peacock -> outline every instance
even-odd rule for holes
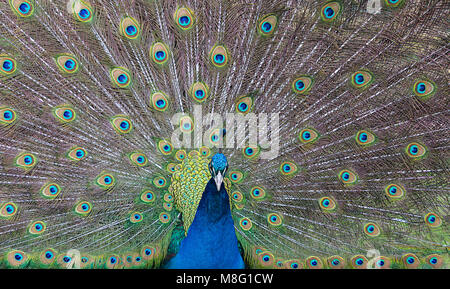
[[[448,32],[449,2],[442,0],[207,0],[0,0],[0,268],[211,268],[220,269],[447,268],[449,261],[449,109],[449,36]]]

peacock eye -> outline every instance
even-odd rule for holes
[[[27,17],[31,16],[34,12],[34,4],[29,0],[10,0],[10,5],[13,10],[18,16],[26,18]]]
[[[63,105],[53,109],[53,114],[58,121],[63,124],[67,124],[75,120],[76,118],[76,113],[74,109],[68,105]]]
[[[14,123],[15,122],[17,117],[15,112],[13,109],[6,107],[0,107],[0,125],[7,126],[8,126]]]
[[[373,81],[373,76],[371,72],[367,70],[359,70],[352,74],[351,78],[351,82],[352,86],[359,89],[363,89],[368,87]]]
[[[252,221],[251,223],[250,219],[246,218],[242,218],[240,221],[240,227],[245,231],[247,231],[251,229],[252,227]]]
[[[157,111],[162,112],[163,112],[168,109],[169,102],[168,98],[165,93],[161,92],[154,92],[150,97],[150,106]]]
[[[61,73],[66,74],[73,74],[77,72],[79,67],[79,64],[77,59],[72,55],[67,54],[63,54],[56,57],[56,63]]]
[[[303,94],[307,94],[311,89],[313,84],[313,81],[312,77],[305,75],[303,75],[293,80],[292,85],[292,89],[295,93],[303,95]]]
[[[214,67],[221,68],[226,66],[228,62],[228,54],[227,50],[225,46],[219,45],[215,45],[217,46],[214,46],[210,53],[210,60]]]
[[[151,57],[153,61],[157,64],[161,65],[165,64],[168,60],[169,50],[167,46],[163,43],[162,42],[158,42],[154,44],[153,44],[150,50],[151,52]]]
[[[139,24],[137,20],[131,17],[126,17],[121,21],[120,26],[120,31],[122,35],[129,39],[136,39],[139,35],[140,31]]]
[[[286,162],[281,163],[280,167],[280,171],[282,175],[287,176],[291,176],[297,173],[298,169],[297,165],[293,162],[289,161],[284,161]]]
[[[17,66],[16,61],[12,58],[8,56],[4,55],[0,55],[0,75],[3,74],[9,76],[7,75],[12,75],[16,70]]]
[[[380,229],[378,225],[374,223],[367,223],[364,227],[364,231],[366,234],[367,235],[371,237],[378,237],[376,236],[380,235]]]
[[[427,152],[428,152],[427,148],[423,145],[416,142],[411,142],[413,143],[408,144],[406,148],[405,149],[407,155],[412,159],[420,159],[426,156]]]
[[[335,20],[340,13],[341,9],[341,4],[338,2],[329,2],[322,7],[321,12],[321,17],[324,22],[331,22]]]
[[[131,223],[138,223],[142,221],[143,220],[143,216],[142,213],[139,212],[135,212],[130,215],[130,219],[129,219]]]
[[[113,83],[114,84],[118,87],[121,88],[127,88],[131,83],[131,75],[129,71],[125,68],[121,67],[116,67],[110,70],[110,76]]]
[[[138,166],[139,167],[143,167],[147,165],[148,163],[148,161],[146,155],[142,153],[136,152],[129,154],[129,159],[131,163]]]
[[[370,145],[374,143],[376,139],[375,135],[372,133],[366,130],[360,130],[362,131],[358,131],[355,137],[356,142],[360,145],[365,147]]]
[[[274,15],[267,15],[269,16],[265,16],[262,20],[261,19],[258,26],[258,30],[261,36],[269,36],[273,34],[278,21],[277,17]]]
[[[81,22],[86,23],[90,22],[93,18],[93,9],[86,1],[80,0],[77,1],[72,1],[72,10],[74,15],[77,20]]]
[[[253,99],[253,97],[249,96],[241,96],[243,97],[239,97],[235,102],[236,112],[244,115],[252,111],[254,102]]]
[[[342,170],[339,174],[339,178],[343,184],[348,185],[350,185],[356,183],[358,178],[357,179],[357,175],[353,172],[349,170],[345,169],[346,170]]]
[[[385,4],[386,3],[388,7],[395,8],[400,6],[403,2],[403,0],[385,0]]]
[[[99,187],[104,189],[108,189],[112,188],[115,184],[115,179],[113,175],[108,173],[104,173],[104,172],[97,176],[96,183]]]
[[[182,30],[186,31],[192,28],[195,22],[195,18],[192,11],[188,8],[182,7],[176,10],[174,14],[174,19],[179,28]]]

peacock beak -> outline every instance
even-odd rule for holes
[[[217,190],[218,191],[220,191],[220,188],[223,181],[223,177],[221,172],[219,171],[217,175],[214,178],[216,184]]]

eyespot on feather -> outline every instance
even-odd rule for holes
[[[166,156],[171,155],[173,151],[173,147],[171,143],[165,140],[159,140],[158,144],[158,148],[161,153]]]
[[[232,199],[233,201],[238,203],[242,201],[243,199],[243,194],[241,192],[237,191],[236,191],[232,193]]]
[[[127,17],[123,19],[122,20],[120,24],[120,30],[119,30],[121,35],[124,36],[129,39],[135,39],[139,37],[140,33],[140,26],[137,20],[131,17]]]
[[[324,211],[326,211],[330,212],[336,209],[336,204],[337,204],[335,200],[331,197],[323,197],[319,199],[319,204],[320,208]]]
[[[15,14],[19,16],[24,18],[29,17],[33,15],[35,7],[34,6],[34,1],[30,0],[9,0],[10,5]]]
[[[173,210],[173,204],[171,203],[164,203],[163,206],[164,209],[169,212]]]
[[[128,116],[117,115],[119,116],[115,116],[110,120],[111,124],[116,132],[120,134],[126,134],[131,132],[133,128],[133,125],[131,121]]]
[[[399,7],[403,5],[403,0],[385,0],[386,6],[390,8],[395,8]]]
[[[246,146],[248,147],[244,147],[242,151],[245,158],[250,159],[254,159],[258,157],[260,152],[260,150],[259,146]]]
[[[204,146],[200,148],[199,152],[202,157],[209,157],[211,152],[209,148],[205,146]]]
[[[144,167],[148,164],[148,160],[146,155],[143,153],[138,152],[134,152],[129,155],[129,159],[131,163],[139,167]]]
[[[249,96],[243,96],[239,98],[238,98],[235,103],[236,103],[236,112],[244,115],[252,111],[254,102],[253,101],[253,97]]]
[[[391,199],[400,199],[404,197],[405,193],[405,189],[401,186],[397,184],[390,184],[385,187],[385,192],[387,196]]]
[[[431,267],[435,269],[440,268],[441,268],[444,263],[443,261],[443,257],[437,254],[430,254],[432,255],[428,255],[425,259],[426,263],[431,266]]]
[[[7,56],[9,55],[0,54],[0,75],[2,74],[8,76],[12,75],[13,74],[17,71],[17,63],[15,59],[11,57]]]
[[[96,183],[100,188],[105,189],[109,189],[115,186],[115,179],[113,175],[105,172],[104,172],[100,174],[99,174],[96,179]]]
[[[86,158],[87,156],[87,152],[84,148],[77,146],[75,146],[68,152],[66,156],[71,160],[78,162]]]
[[[268,251],[264,251],[266,252],[261,252],[258,256],[259,263],[264,267],[272,267],[275,261],[274,259],[274,255]]]
[[[270,225],[274,226],[278,226],[282,225],[283,221],[281,216],[279,214],[275,213],[271,213],[267,215],[267,220]]]
[[[35,155],[31,153],[24,152],[20,154],[15,158],[14,163],[17,167],[24,169],[26,171],[28,171],[35,167],[38,161],[38,160]]]
[[[292,88],[293,92],[297,94],[304,95],[308,93],[311,89],[313,84],[313,80],[312,77],[305,75],[295,78],[294,81],[292,83]]]
[[[283,268],[292,269],[302,269],[302,264],[301,260],[297,259],[292,259],[294,260],[286,260],[283,265],[285,267]]]
[[[417,96],[422,100],[426,100],[433,96],[436,91],[436,84],[431,81],[423,80],[419,80],[414,83],[413,90],[416,96]]]
[[[142,213],[138,212],[133,212],[132,214],[131,212],[130,219],[129,217],[130,222],[134,224],[139,223],[143,221],[143,217]]]
[[[121,268],[122,264],[122,261],[120,257],[116,255],[111,255],[107,257],[106,264],[106,268],[109,269],[116,269]]]
[[[186,133],[191,133],[194,129],[194,123],[191,117],[189,116],[182,116],[180,119],[180,128],[181,132]]]
[[[328,258],[327,262],[329,267],[333,269],[340,269],[344,268],[345,264],[345,262],[343,258],[339,256],[332,256]]]
[[[415,142],[411,142],[413,143],[408,144],[406,148],[405,149],[406,154],[412,159],[421,159],[425,157],[428,152],[427,148],[423,145],[419,143]]]
[[[20,267],[24,266],[29,263],[29,257],[23,251],[17,250],[12,250],[6,254],[6,259],[5,261],[12,267]]]
[[[8,219],[13,217],[17,213],[18,209],[17,205],[15,203],[11,202],[6,202],[0,206],[0,218],[4,219]]]
[[[247,231],[251,229],[252,227],[252,223],[250,219],[245,217],[243,218],[241,218],[239,222],[240,227],[245,231]]]
[[[342,8],[341,4],[338,2],[330,2],[322,6],[320,16],[321,14],[321,19],[325,22],[330,23],[334,21],[338,17],[341,12]]]
[[[222,131],[220,128],[216,128],[211,131],[207,140],[206,141],[206,146],[212,147],[217,146],[219,146],[223,140],[223,136]]]
[[[356,269],[366,269],[367,267],[368,261],[366,257],[362,255],[356,255],[351,259],[352,267]]]
[[[113,84],[120,88],[127,88],[131,83],[131,75],[128,69],[121,67],[115,67],[110,70],[110,74],[111,80]]]
[[[308,257],[305,261],[306,265],[306,268],[311,269],[321,269],[323,268],[323,264],[319,257],[314,256],[310,256],[312,257]]]
[[[8,126],[14,124],[17,119],[17,115],[14,109],[7,107],[0,107],[0,125],[4,126]]]
[[[50,199],[55,199],[61,192],[61,188],[58,184],[54,183],[51,182],[46,184],[41,188],[40,193],[43,198]]]
[[[170,193],[166,193],[163,198],[165,202],[173,202],[174,200],[173,195]]]
[[[347,169],[343,169],[345,170],[340,171],[338,175],[339,179],[343,184],[347,185],[351,185],[356,183],[358,179],[357,175],[353,172]]]
[[[280,166],[280,171],[282,175],[287,176],[291,176],[297,173],[298,172],[298,168],[296,164],[294,162],[288,161],[284,161],[286,162],[282,162]]]
[[[42,264],[46,265],[50,265],[56,261],[56,257],[57,253],[54,249],[48,248],[41,253],[39,259]]]
[[[82,0],[74,0],[72,6],[72,12],[76,19],[81,22],[86,23],[90,23],[88,22],[92,21],[94,12],[91,5],[87,2]]]
[[[407,253],[402,256],[402,260],[405,267],[409,269],[413,269],[417,268],[420,264],[420,262],[419,258],[415,255],[411,253]]]
[[[62,106],[58,106],[53,109],[53,114],[56,119],[62,124],[66,124],[70,123],[75,120],[77,115],[75,111],[71,106],[67,105],[60,105]]]
[[[77,59],[72,55],[66,54],[62,54],[57,56],[56,56],[55,60],[59,70],[63,73],[68,74],[73,74],[79,71],[79,63]]]
[[[192,83],[191,89],[190,87],[189,93],[194,100],[200,103],[206,101],[209,95],[209,89],[207,85],[205,83],[201,82],[197,82],[193,84]]]
[[[154,186],[158,188],[162,188],[166,187],[167,183],[167,181],[165,177],[161,176],[158,176],[154,178],[152,183],[153,183]]]
[[[355,136],[356,143],[362,146],[369,146],[375,143],[376,138],[374,134],[366,130],[361,130],[360,132],[359,130]]]
[[[260,186],[256,186],[251,189],[250,194],[253,199],[260,200],[265,198],[266,194],[265,190],[261,187]]]
[[[311,144],[317,141],[320,135],[319,134],[317,131],[311,128],[306,128],[302,130],[301,130],[299,134],[299,139],[303,144],[307,144],[311,143]]]
[[[380,229],[378,225],[372,222],[371,222],[364,224],[364,233],[368,236],[372,237],[376,237],[380,235]]]
[[[429,226],[433,228],[439,227],[442,225],[442,221],[441,217],[437,214],[432,212],[428,213],[424,216],[425,223]]]
[[[162,112],[166,111],[169,106],[169,101],[167,96],[162,92],[154,92],[150,97],[150,106],[157,111]]]
[[[237,184],[241,183],[244,178],[244,174],[241,171],[235,170],[234,171],[230,171],[229,174],[230,180],[233,184]]]
[[[169,50],[167,46],[163,43],[161,42],[157,42],[151,46],[150,50],[151,58],[156,64],[161,65],[165,64],[168,61],[169,57]]]
[[[185,7],[179,7],[175,12],[173,17],[175,22],[180,29],[184,31],[190,30],[195,24],[196,19],[195,18],[193,13],[189,8]]]
[[[214,67],[218,68],[222,68],[226,66],[228,63],[229,59],[229,55],[227,50],[225,46],[221,45],[216,45],[211,49],[210,54],[210,61]]]
[[[260,35],[265,36],[271,36],[274,32],[276,28],[278,21],[278,20],[277,16],[273,14],[271,14],[264,16],[259,22],[258,27],[258,31]]]
[[[28,228],[28,232],[33,235],[39,235],[43,233],[46,229],[46,224],[42,221],[35,221],[31,223]]]
[[[141,255],[144,261],[145,260],[150,260],[157,256],[157,252],[156,248],[152,246],[146,245],[141,250]]]
[[[156,196],[152,191],[148,190],[144,190],[140,195],[140,200],[145,203],[149,204],[154,202],[156,198]]]
[[[360,89],[364,89],[368,87],[373,81],[374,79],[373,75],[370,71],[366,70],[359,70],[357,71],[351,75],[351,83],[354,88]]]
[[[79,215],[84,217],[89,215],[92,211],[92,205],[90,202],[84,201],[78,202],[74,209],[75,213]]]
[[[391,262],[389,258],[382,256],[378,256],[380,257],[376,257],[374,261],[374,267],[377,269],[389,269],[391,265]]]
[[[164,212],[160,214],[159,219],[163,224],[164,222],[164,224],[169,222],[170,220],[170,215],[167,213]]]

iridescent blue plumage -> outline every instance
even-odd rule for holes
[[[224,185],[221,182],[219,191],[217,188],[217,184],[215,179],[211,178],[206,186],[201,199],[193,222],[189,230],[186,238],[182,240],[180,246],[178,254],[172,259],[168,263],[165,267],[171,269],[187,269],[191,268],[214,269],[243,269],[245,266],[239,251],[237,238],[235,232],[234,223],[231,214],[229,197]],[[219,153],[213,156],[211,163],[213,177],[215,171],[219,175],[227,169],[228,165],[225,155]]]

